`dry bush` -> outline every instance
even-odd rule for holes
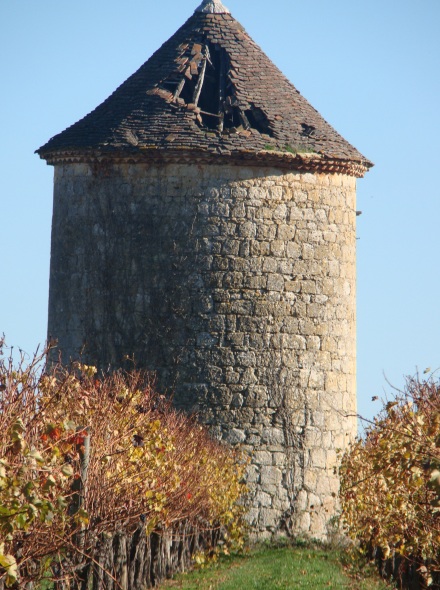
[[[349,534],[367,549],[378,549],[383,559],[398,556],[402,569],[415,566],[423,575],[427,584],[432,582],[432,573],[440,569],[440,387],[434,378],[422,380],[418,378],[408,378],[405,391],[399,394],[395,399],[384,404],[383,410],[368,429],[365,438],[357,441],[344,458],[341,470],[341,496],[345,526]]]
[[[101,534],[110,534],[117,530],[132,531],[143,521],[148,531],[172,527],[183,521],[208,528],[225,527],[232,538],[240,538],[242,508],[238,502],[244,491],[242,481],[245,465],[236,453],[212,440],[205,429],[192,418],[173,410],[168,400],[156,393],[148,375],[140,371],[116,372],[106,375],[98,375],[95,368],[75,363],[70,369],[57,365],[45,371],[46,351],[27,365],[22,361],[16,369],[10,359],[0,358],[0,562],[9,585],[14,583],[18,574],[17,565],[23,580],[40,575],[54,560],[65,563],[65,554],[86,556]]]

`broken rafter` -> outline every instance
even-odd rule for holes
[[[251,126],[248,119],[244,113],[239,108],[239,116],[242,124],[244,128],[245,129],[247,130],[251,128]]]
[[[220,50],[220,61],[219,84],[219,98],[218,111],[220,115],[224,110],[224,102],[226,98],[226,55],[225,51]]]
[[[219,119],[218,130],[220,133],[223,133],[224,127],[224,112],[221,112],[219,115]]]
[[[177,101],[178,97],[179,98],[185,84],[185,78],[183,77],[180,82],[175,91],[173,97],[173,101]]]
[[[201,110],[199,112],[202,114],[213,117],[221,119],[223,116],[223,114],[216,114]]]
[[[194,91],[193,98],[193,102],[196,106],[199,100],[203,85],[206,71],[207,63],[209,56],[209,50],[208,46],[205,46],[205,50],[203,60],[201,72],[198,79]]]

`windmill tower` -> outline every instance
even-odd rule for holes
[[[325,536],[326,524],[338,505],[337,449],[344,449],[356,432],[355,344],[356,181],[373,165],[333,129],[279,71],[219,0],[205,0],[188,20],[151,58],[94,111],[49,141],[37,153],[55,168],[48,336],[57,338],[64,361],[79,355],[102,368],[121,366],[126,355],[134,356],[138,365],[156,371],[160,389],[173,392],[176,406],[199,415],[217,437],[233,445],[240,444],[252,455],[248,478],[253,503],[247,518],[259,537],[284,532]]]

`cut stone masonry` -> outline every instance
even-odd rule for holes
[[[202,165],[150,165],[145,163],[106,166],[105,171],[88,164],[56,166],[50,301],[49,334],[57,336],[65,358],[75,357],[85,344],[85,360],[104,367],[122,364],[128,349],[140,365],[156,371],[159,388],[170,391],[178,408],[196,412],[217,437],[233,445],[240,444],[252,456],[248,479],[252,491],[249,521],[259,537],[280,531],[324,536],[326,523],[338,504],[337,449],[344,449],[355,433],[355,179],[346,176],[284,173],[276,169]]]
[[[302,534],[324,539],[338,506],[338,451],[345,449],[356,433],[355,343],[356,181],[373,165],[330,126],[279,71],[218,0],[205,0],[185,24],[134,74],[90,114],[47,142],[37,153],[55,168],[48,335],[56,338],[65,362],[83,355],[83,360],[104,369],[123,366],[126,356],[134,357],[138,366],[155,371],[160,389],[171,394],[177,407],[197,414],[215,436],[233,446],[239,445],[251,456],[247,479],[250,491],[248,517],[255,537]]]

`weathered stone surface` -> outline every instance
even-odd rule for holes
[[[278,527],[279,518],[279,514],[277,510],[272,509],[268,508],[262,508],[260,512],[260,517],[259,522],[260,526],[264,529],[268,529],[275,532]]]
[[[333,469],[337,462],[336,450],[345,448],[356,430],[355,399],[355,179],[339,175],[309,174],[266,168],[200,164],[109,164],[103,165],[71,164],[56,166],[49,313],[49,335],[57,338],[65,361],[82,353],[84,360],[105,367],[122,365],[126,355],[134,356],[138,365],[156,371],[159,389],[173,394],[177,407],[198,412],[217,437],[233,445],[241,444],[252,457],[247,476],[251,493],[249,518],[258,536],[286,527],[289,532],[325,536],[327,521],[335,511],[338,480]]]
[[[272,485],[280,485],[282,478],[282,473],[280,469],[276,467],[262,466],[260,471],[261,475],[261,482],[263,486]]]
[[[232,428],[228,433],[226,437],[226,440],[229,444],[234,445],[245,442],[246,436],[246,435],[244,431],[236,428]]]
[[[272,464],[272,453],[265,451],[256,451],[253,456],[253,459],[256,464],[260,465],[264,465],[271,466]]]

